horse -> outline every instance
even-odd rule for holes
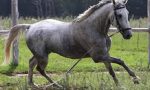
[[[106,68],[107,68],[109,73],[112,77],[114,81],[114,82],[117,86],[119,83],[111,64],[114,63],[119,65],[123,67],[133,79],[133,83],[137,84],[139,83],[138,78],[132,70],[125,64],[123,60],[113,57],[110,56],[109,51],[111,47],[111,39],[108,34],[110,26],[112,25],[116,27],[121,34],[123,38],[129,40],[132,36],[132,29],[128,20],[128,13],[129,13],[126,7],[127,0],[102,0],[97,4],[92,6],[82,14],[80,15],[75,19],[71,22],[64,22],[52,19],[48,19],[40,21],[36,23],[30,24],[19,24],[11,28],[5,47],[5,62],[9,63],[10,55],[10,51],[11,45],[14,39],[18,36],[21,31],[25,33],[25,37],[26,43],[33,55],[29,62],[28,81],[29,86],[30,85],[35,85],[32,80],[33,76],[33,70],[36,66],[37,71],[39,71],[41,75],[45,77],[50,83],[54,83],[54,81],[46,74],[45,69],[48,63],[48,55],[51,53],[56,53],[64,57],[69,58],[75,59],[84,58],[90,57],[96,63],[104,63]],[[85,55],[83,54],[88,53]]]

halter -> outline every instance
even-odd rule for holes
[[[122,9],[127,7],[125,5],[117,6],[114,5],[114,13],[117,25],[118,25],[119,31],[120,32],[124,32],[131,29],[132,28],[123,28],[125,29],[122,28],[118,18],[117,15],[118,17],[116,10]]]

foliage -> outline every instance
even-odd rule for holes
[[[90,6],[99,2],[101,0],[18,0],[19,4],[19,8],[20,16],[27,17],[47,17],[70,16],[76,16],[83,12],[84,11]],[[129,0],[127,6],[130,12],[130,17],[135,17],[137,18],[142,17],[146,17],[147,15],[147,0]],[[0,16],[5,16],[3,17],[10,16],[11,10],[11,0],[0,0]]]
[[[127,9],[128,8],[130,13],[130,17],[133,17],[138,18],[140,16],[141,17],[143,17],[147,16],[147,1],[149,0],[129,0],[127,5]]]

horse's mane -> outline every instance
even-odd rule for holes
[[[80,14],[76,19],[75,18],[73,22],[80,22],[87,18],[94,12],[101,7],[108,3],[111,3],[111,0],[104,0],[100,1],[98,4],[91,6],[90,7],[90,8],[86,10],[83,14]]]

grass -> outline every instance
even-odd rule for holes
[[[119,80],[120,84],[121,85],[117,87],[114,83],[112,79],[108,73],[104,72],[79,72],[77,73],[73,73],[68,77],[67,81],[64,79],[61,80],[63,81],[59,81],[59,84],[63,86],[65,86],[63,87],[68,89],[66,90],[149,90],[150,88],[150,79],[149,77],[150,73],[148,72],[137,72],[137,74],[140,78],[141,76],[140,84],[137,85],[133,83],[131,79],[128,75],[128,74],[124,72],[118,73],[116,74]],[[0,77],[2,77],[4,78],[0,80],[0,86],[2,85],[4,86],[0,87],[6,90],[7,90],[11,88],[14,90],[14,88],[17,89],[21,90],[25,90],[29,89],[28,84],[27,86],[26,76],[20,77],[10,77],[3,75],[0,74]],[[35,83],[40,85],[40,87],[43,87],[45,85],[49,85],[46,83],[48,83],[44,78],[40,76],[35,76],[34,79]],[[60,74],[56,74],[58,75],[52,75],[52,79],[56,81],[62,78],[62,75]],[[50,86],[49,88],[51,88]]]
[[[123,68],[117,65],[113,64],[113,69],[114,67],[115,71],[120,71],[124,73],[119,73],[117,75],[123,86],[123,90],[149,90],[150,82],[149,77],[150,73],[148,71],[147,73],[148,53],[148,34],[146,33],[134,33],[133,38],[130,40],[124,40],[120,34],[115,35],[112,39],[112,47],[110,51],[111,56],[117,57],[123,59],[127,65],[131,68],[141,77],[141,81],[140,85],[134,85],[131,81],[126,73],[125,74]],[[106,73],[101,73],[106,71],[105,66],[102,64],[96,64],[89,58],[85,58],[87,59],[84,59],[74,68],[73,73],[70,77],[68,87],[73,88],[81,89],[85,88],[89,90],[93,90],[93,86],[97,88],[94,90],[120,90],[114,85],[112,80],[110,76]],[[27,47],[24,38],[23,34],[20,38],[19,47],[19,63],[18,67],[15,67],[11,65],[4,66],[0,66],[0,73],[10,74],[11,73],[27,73],[28,71],[28,62],[32,55],[28,48]],[[77,60],[66,58],[63,57],[53,53],[49,55],[49,63],[46,69],[46,71],[50,73],[54,73],[59,74],[51,78],[55,80],[59,79],[61,75],[60,74],[64,72],[76,62]],[[20,77],[22,78],[16,77],[11,77],[0,74],[0,88],[2,85],[5,89],[5,86],[16,86],[16,88],[27,88],[26,81],[26,77]],[[147,20],[148,19],[145,18],[138,20],[131,19],[130,22],[132,27],[147,27]],[[5,18],[7,19],[1,19],[0,21],[0,25],[2,29],[6,29],[10,28],[11,24],[10,23],[10,18]],[[0,38],[0,63],[2,63],[4,59],[4,52],[3,54],[5,38]],[[24,18],[26,19],[21,18],[20,20],[19,18],[19,23],[33,23],[38,21],[41,19],[36,19]],[[36,83],[42,84],[46,83],[46,80],[41,77],[36,77],[34,78]],[[73,20],[69,17],[68,17],[64,19],[56,18],[55,19],[66,21],[68,21]],[[65,83],[61,82],[59,82],[63,85]],[[36,69],[34,73],[37,73]]]

